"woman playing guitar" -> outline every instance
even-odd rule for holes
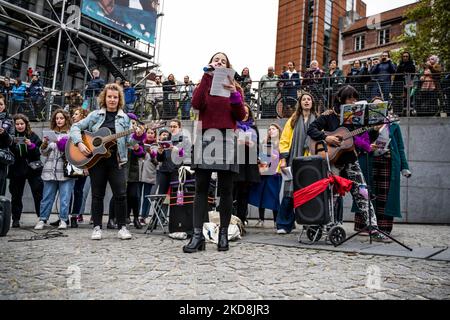
[[[372,226],[377,226],[376,216],[373,209],[373,205],[370,205],[371,214],[369,215],[369,198],[364,187],[366,183],[357,158],[356,153],[352,150],[343,153],[340,157],[334,164],[332,168],[333,172],[345,177],[354,182],[351,192],[354,201],[364,218],[366,225],[368,225],[370,215]],[[335,112],[327,112],[319,117],[314,122],[310,124],[307,134],[314,140],[319,141],[325,140],[328,145],[337,146],[341,144],[342,138],[337,136],[327,135],[323,131],[332,132],[339,128],[340,120],[338,115],[340,112],[340,106],[346,104],[354,104],[359,98],[358,93],[353,87],[348,85],[341,88],[336,95],[335,104]],[[374,241],[387,242],[390,240],[379,232],[375,231],[371,235]],[[373,141],[378,137],[378,132],[372,129],[368,132]]]
[[[97,240],[101,240],[101,233],[103,209],[103,202],[107,183],[108,181],[113,192],[115,213],[119,230],[118,237],[123,240],[131,238],[131,233],[127,230],[125,221],[127,209],[126,197],[127,195],[127,171],[124,165],[128,162],[127,154],[129,145],[133,146],[140,140],[144,138],[143,134],[144,132],[141,128],[137,128],[131,137],[127,136],[119,138],[109,149],[110,156],[106,158],[102,158],[88,170],[91,179],[92,195],[92,202],[91,213],[93,216],[94,230],[90,239]],[[70,136],[73,142],[82,154],[87,157],[91,155],[91,151],[83,142],[81,132],[85,130],[96,133],[100,128],[108,128],[112,133],[117,134],[129,130],[131,126],[131,122],[129,118],[122,110],[125,104],[123,91],[121,87],[115,84],[107,84],[97,99],[101,109],[94,111],[88,115],[88,117],[73,125],[70,131]]]

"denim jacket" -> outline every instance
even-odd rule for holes
[[[91,112],[86,118],[72,125],[70,132],[70,136],[74,144],[82,142],[81,133],[82,131],[86,131],[95,132],[101,127],[105,120],[106,116],[106,109],[102,107],[102,109]],[[124,137],[117,140],[118,154],[118,159],[119,165],[125,164],[128,160],[128,145],[133,146],[138,142],[131,137]],[[131,122],[129,118],[120,108],[117,114],[115,122],[116,133],[119,133],[131,129]]]

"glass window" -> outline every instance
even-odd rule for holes
[[[353,2],[355,1],[351,0],[347,0],[346,5],[346,11],[352,11],[353,9]]]
[[[364,49],[365,43],[365,36],[363,35],[361,35],[354,38],[354,51],[359,51]]]
[[[331,25],[332,19],[332,2],[331,0],[327,0],[326,2],[325,13],[325,23],[327,23]]]
[[[390,34],[389,29],[384,29],[379,31],[379,45],[383,45],[389,43],[390,41]]]

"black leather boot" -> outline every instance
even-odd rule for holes
[[[219,231],[218,242],[218,251],[227,251],[229,250],[228,237],[228,227],[220,227]]]
[[[192,253],[205,250],[205,239],[203,235],[202,230],[201,228],[194,228],[194,233],[189,243],[183,247],[183,252],[188,253]]]
[[[70,220],[70,227],[73,228],[78,228],[78,226],[77,217],[75,216],[76,217],[71,217]]]

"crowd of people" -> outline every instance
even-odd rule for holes
[[[302,77],[295,69],[295,64],[290,62],[279,79],[284,79],[283,90],[297,96],[298,85],[303,88],[291,115],[282,128],[276,121],[266,130],[259,130],[248,101],[248,96],[251,80],[248,68],[242,70],[242,76],[229,78],[229,84],[224,85],[230,96],[213,96],[209,94],[215,69],[232,66],[226,54],[219,52],[209,60],[211,70],[206,71],[198,85],[186,90],[190,102],[181,106],[184,116],[192,106],[202,124],[201,141],[192,141],[189,132],[183,130],[181,121],[174,116],[164,128],[146,128],[133,111],[132,105],[134,92],[129,81],[105,84],[96,70],[92,81],[87,84],[92,96],[96,98],[96,107],[86,108],[82,105],[68,110],[60,109],[54,111],[51,117],[50,125],[41,138],[34,132],[28,117],[20,113],[10,114],[7,109],[5,96],[0,94],[0,161],[0,192],[5,195],[6,179],[10,179],[9,188],[12,204],[12,227],[19,228],[23,206],[22,201],[26,180],[31,187],[38,222],[34,229],[43,229],[48,225],[54,203],[59,193],[58,219],[51,223],[60,229],[75,228],[84,220],[85,204],[90,189],[92,194],[91,221],[93,225],[92,240],[102,239],[102,214],[108,211],[107,229],[118,229],[118,238],[131,239],[130,224],[139,229],[149,222],[150,206],[144,197],[153,194],[167,194],[181,166],[188,166],[195,171],[195,195],[193,215],[193,232],[190,242],[183,247],[184,252],[190,253],[206,249],[202,227],[208,216],[208,194],[212,172],[217,172],[220,221],[218,251],[229,250],[227,229],[233,214],[247,225],[249,204],[259,208],[258,228],[264,226],[266,209],[273,212],[274,226],[278,234],[290,233],[295,227],[293,183],[282,179],[283,170],[292,166],[293,159],[310,155],[309,139],[324,140],[331,145],[340,145],[340,137],[324,134],[339,128],[340,106],[367,99],[367,90],[345,79],[333,59],[327,72],[321,71],[316,61]],[[388,233],[392,231],[394,217],[400,217],[400,175],[411,176],[405,154],[399,124],[383,124],[355,138],[356,151],[345,152],[333,166],[333,174],[344,176],[353,182],[352,193],[355,215],[355,230],[359,230],[370,223]],[[96,132],[107,127],[111,133],[122,133],[132,128],[133,133],[119,138],[109,151],[111,155],[100,160],[88,169],[83,170],[73,167],[67,158],[66,145],[69,139],[84,156],[91,157],[92,151],[81,136],[82,131]],[[331,109],[319,113],[319,102],[311,88],[327,75],[335,83],[343,85],[330,99]],[[372,66],[371,78],[397,69],[386,55],[379,64]],[[162,85],[160,91],[156,91],[157,86],[149,86],[149,90],[165,95],[173,93],[174,78],[171,74],[163,86],[160,77],[155,76],[154,82]],[[388,86],[380,86],[381,90],[370,101],[375,103],[385,101]],[[103,203],[108,182],[112,191],[109,208],[105,210]],[[413,72],[408,54],[398,68],[408,72]],[[385,242],[390,241],[382,234],[374,231],[372,239]],[[361,69],[361,63],[356,61],[350,74],[356,75]],[[265,78],[278,80],[272,67]],[[391,141],[381,151],[378,140]],[[9,152],[15,160],[8,162],[4,155]],[[371,184],[372,195],[367,193],[367,179]],[[184,78],[185,87],[192,86],[189,78]],[[79,91],[69,98],[79,101]],[[212,147],[215,151],[213,156],[208,153]],[[29,89],[30,94],[40,90]]]
[[[269,67],[267,74],[257,81],[252,80],[249,67],[243,68],[240,74],[236,72],[234,78],[244,90],[244,102],[250,105],[252,98],[259,101],[259,112],[261,117],[270,118],[276,117],[275,111],[277,98],[281,96],[284,102],[283,117],[288,118],[293,114],[298,97],[302,91],[309,91],[317,103],[318,110],[323,111],[332,107],[332,98],[343,84],[350,84],[357,89],[362,99],[370,100],[379,96],[385,101],[391,101],[395,110],[400,113],[406,110],[406,100],[410,98],[412,114],[432,115],[437,113],[436,106],[443,112],[450,112],[450,74],[444,74],[437,56],[432,55],[421,64],[416,64],[408,52],[403,52],[397,64],[390,59],[390,52],[386,51],[378,57],[371,58],[366,61],[355,60],[349,72],[345,75],[338,65],[337,60],[332,59],[322,68],[316,60],[311,61],[308,69],[298,72],[294,62],[288,62],[277,75],[273,67]],[[148,118],[169,120],[175,118],[186,120],[198,118],[197,112],[192,107],[192,98],[195,90],[201,81],[193,82],[187,74],[182,81],[176,80],[174,74],[170,74],[163,80],[162,75],[151,71],[144,80],[135,85],[129,79],[116,78],[114,82],[123,88],[125,96],[125,110]],[[23,109],[31,109],[31,120],[42,120],[46,116],[42,112],[45,103],[45,91],[38,72],[34,71],[28,75],[30,83],[27,87],[19,77],[13,81],[7,77],[0,85],[0,94],[5,96],[12,115],[20,111],[24,113]],[[92,78],[83,90],[75,89],[64,93],[63,106],[67,112],[81,106],[85,109],[94,110],[98,108],[97,98],[107,82],[102,78],[98,69],[92,69]],[[258,83],[259,100],[251,89]],[[410,86],[409,92],[406,86]]]

